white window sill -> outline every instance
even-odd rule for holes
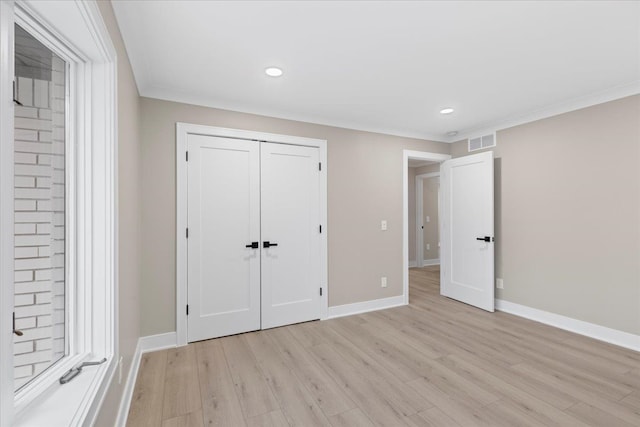
[[[39,397],[16,415],[14,426],[18,427],[67,426],[78,426],[83,425],[94,418],[114,372],[114,358],[110,357],[103,365],[85,367],[80,374],[67,384],[61,385],[58,381]]]

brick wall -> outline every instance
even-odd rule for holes
[[[15,107],[15,306],[16,328],[23,331],[23,337],[14,336],[14,368],[15,386],[17,390],[66,354],[65,329],[65,105],[65,63],[53,55],[51,81],[21,77],[17,77],[17,98],[24,105]]]

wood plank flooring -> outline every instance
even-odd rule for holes
[[[410,305],[392,309],[319,322],[311,322],[195,343],[187,346],[143,355],[127,422],[128,426],[196,427],[207,426],[331,426],[335,427],[390,426],[640,426],[640,353],[614,346],[500,312],[490,313],[439,296],[439,267],[410,269]]]

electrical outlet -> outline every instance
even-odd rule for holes
[[[387,277],[383,277],[385,276],[381,277],[381,286],[382,288],[386,288],[387,286]]]
[[[381,229],[382,231],[386,231],[387,229],[387,222],[386,220],[382,220],[381,223]]]
[[[430,216],[426,216],[425,220],[427,220],[425,222],[429,223],[430,221]]]
[[[426,250],[429,251],[430,249],[430,245],[428,242],[426,245]]]
[[[123,357],[122,355],[119,359],[118,366],[118,384],[121,384],[122,382],[122,369]]]
[[[497,278],[496,281],[496,287],[499,289],[504,289],[503,280],[502,278]]]

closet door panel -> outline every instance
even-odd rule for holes
[[[188,146],[189,153],[188,168],[188,302],[189,306],[188,327],[188,341],[195,341],[260,329],[260,249],[245,246],[260,240],[260,167],[259,144],[256,142],[197,135],[189,135]]]
[[[320,319],[320,215],[319,194],[320,184],[318,148],[270,143],[261,143],[261,183],[262,281],[262,329],[311,320]]]

